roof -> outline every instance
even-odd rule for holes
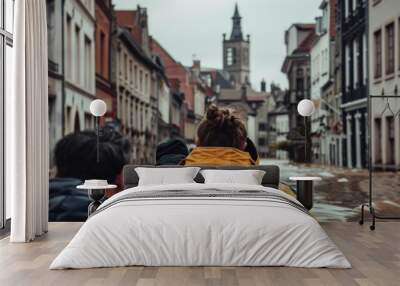
[[[146,64],[152,68],[162,71],[162,67],[159,66],[149,57],[147,55],[143,50],[139,44],[135,40],[132,35],[130,31],[125,28],[118,27],[117,29],[118,37],[123,41],[130,47],[130,51],[135,54],[142,63]]]
[[[265,101],[267,97],[267,93],[262,92],[258,92],[254,90],[251,88],[247,88],[246,97],[247,101],[250,102],[263,102]]]
[[[314,28],[309,34],[299,45],[294,51],[293,54],[300,53],[306,53],[310,52],[311,49],[315,40],[316,40],[315,25]]]
[[[226,72],[222,70],[214,68],[203,68],[202,66],[201,71],[200,70],[201,75],[210,75],[212,80],[212,84],[215,88],[218,84],[221,89],[233,89],[234,87],[229,79],[229,74]]]
[[[135,40],[141,44],[142,38],[141,30],[139,26],[138,24],[137,26],[138,11],[136,10],[116,10],[115,12],[117,24],[122,27],[124,27],[128,29],[132,34]]]
[[[220,101],[241,101],[242,99],[242,90],[238,89],[221,89],[218,99]]]
[[[304,30],[315,29],[315,23],[295,23],[292,25],[296,27],[296,28]]]
[[[281,69],[282,72],[286,72],[290,65],[290,60],[296,58],[303,58],[304,56],[308,56],[317,38],[316,32],[315,29],[315,24],[293,24],[294,26],[298,25],[304,27],[306,27],[309,32],[309,33],[293,52],[285,57],[284,62]]]
[[[266,93],[254,91],[251,87],[247,86],[245,87],[247,88],[235,89],[221,89],[220,95],[218,96],[218,100],[221,101],[243,101],[244,98],[246,102],[252,103],[255,102],[264,102],[266,99]]]
[[[230,38],[231,41],[241,41],[243,40],[243,36],[241,26],[241,16],[240,16],[237,3],[236,2],[235,7],[234,14],[232,18],[233,22],[232,30]]]

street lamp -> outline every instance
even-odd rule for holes
[[[97,143],[97,162],[98,164],[100,160],[99,157],[99,130],[100,120],[99,122],[100,117],[104,115],[105,114],[107,110],[107,106],[105,102],[103,100],[97,99],[95,100],[93,100],[90,105],[90,111],[92,115],[96,117],[96,123]]]
[[[304,117],[305,143],[305,160],[306,164],[307,162],[312,160],[308,160],[308,155],[310,155],[308,151],[309,148],[308,143],[309,140],[308,119],[315,111],[315,107],[313,101],[312,101],[308,99],[303,99],[298,103],[297,110],[299,114],[303,117]]]

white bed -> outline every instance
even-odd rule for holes
[[[230,184],[192,184],[181,184],[137,187],[128,189],[114,196],[102,204],[96,213],[87,220],[69,244],[51,264],[50,269],[108,267],[135,265],[156,266],[276,266],[311,267],[350,268],[350,263],[327,235],[315,219],[304,211],[296,200],[276,189],[261,186]],[[195,193],[200,196],[191,196]]]

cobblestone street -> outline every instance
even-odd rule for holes
[[[368,170],[334,168],[327,166],[292,164],[287,161],[271,160],[263,160],[261,164],[275,164],[280,166],[281,172],[281,180],[295,187],[295,183],[289,180],[289,176],[307,176],[309,175],[322,177],[322,181],[315,183],[314,194],[314,207],[311,212],[320,221],[351,221],[358,220],[360,211],[360,204],[368,201]],[[400,173],[386,172],[373,173],[373,187],[374,201],[377,212],[381,215],[388,216],[400,216]]]

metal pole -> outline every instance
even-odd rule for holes
[[[367,101],[368,115],[369,124],[368,129],[368,159],[369,167],[368,165],[369,175],[369,195],[368,204],[361,204],[361,217],[359,223],[362,225],[364,222],[364,208],[367,207],[369,208],[369,211],[372,217],[372,223],[370,226],[370,230],[375,230],[376,219],[389,220],[399,220],[400,217],[390,216],[382,216],[377,214],[373,206],[373,197],[372,199],[373,191],[373,187],[372,182],[373,184],[372,176],[373,172],[372,159],[372,123],[373,125],[372,118],[373,120],[372,111],[372,100],[375,98],[395,98],[399,99],[398,95],[368,95]]]
[[[369,174],[369,206],[372,207],[372,159],[372,123],[373,125],[372,118],[372,109],[371,98],[369,95],[367,99],[368,103],[368,144],[369,144],[368,148]]]
[[[97,163],[101,162],[100,161],[99,154],[99,117],[96,117],[97,127]]]
[[[304,118],[304,124],[305,132],[304,130],[305,137],[304,135],[305,143],[305,154],[304,152],[305,157],[304,160],[305,158],[305,163],[309,163],[308,156],[308,123],[306,115]]]

